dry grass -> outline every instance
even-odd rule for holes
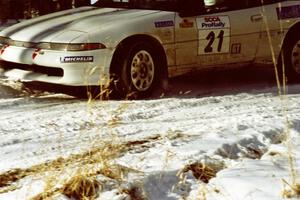
[[[210,179],[216,177],[217,172],[224,168],[224,166],[204,164],[200,162],[197,162],[189,165],[188,165],[182,170],[177,174],[180,178],[180,180],[182,176],[183,178],[183,174],[189,171],[191,171],[192,172],[194,177],[198,180],[200,180],[205,183],[208,183]]]
[[[290,184],[285,180],[283,178],[284,188],[282,192],[282,197],[285,198],[300,198],[300,183],[296,182],[297,183]]]
[[[195,163],[190,165],[185,169],[187,170],[191,170],[195,178],[204,182],[204,183],[208,183],[210,179],[216,176],[217,171],[214,169],[208,166],[204,165],[201,163]]]
[[[131,141],[123,143],[117,140],[103,142],[103,144],[98,147],[84,153],[72,155],[66,158],[60,158],[44,163],[36,165],[26,169],[14,169],[6,172],[0,175],[0,193],[2,193],[13,190],[18,188],[14,184],[20,180],[28,176],[34,176],[46,179],[45,191],[31,199],[36,200],[42,200],[47,199],[58,193],[63,193],[72,196],[72,195],[77,196],[82,192],[82,196],[88,196],[89,192],[95,192],[101,190],[101,183],[95,181],[95,177],[100,174],[113,180],[122,181],[124,177],[130,172],[136,173],[140,173],[139,171],[128,168],[113,163],[114,159],[135,148],[139,148],[147,143],[161,139],[160,136],[156,135],[139,141]],[[123,192],[139,200],[137,193],[135,189],[130,189]],[[74,171],[73,173],[66,173],[68,168]]]
[[[207,190],[205,185],[201,185],[199,188],[197,198],[197,200],[206,200],[207,198],[206,199],[207,194]]]
[[[64,185],[62,189],[62,193],[68,197],[80,200],[90,199],[89,200],[95,199],[98,195],[98,190],[101,190],[101,184],[94,178],[87,177],[83,175],[78,175],[76,176],[71,178],[71,180]]]
[[[108,142],[103,145],[99,147],[84,153],[72,155],[67,158],[59,158],[55,160],[33,166],[29,168],[25,169],[14,169],[4,173],[0,175],[0,188],[4,188],[10,186],[14,183],[25,177],[33,175],[40,175],[44,176],[45,172],[50,172],[56,176],[60,173],[62,174],[64,173],[64,169],[76,167],[80,166],[81,169],[85,167],[90,167],[96,165],[95,169],[85,170],[89,173],[96,174],[102,174],[105,176],[116,179],[120,179],[123,177],[119,174],[123,173],[121,167],[113,166],[110,161],[119,156],[120,156],[125,148],[122,144],[116,144],[112,142]]]
[[[26,171],[19,169],[14,169],[12,170],[11,170],[7,172],[0,175],[0,188],[6,187],[11,185],[14,181],[15,182],[24,177],[28,174],[29,171],[25,170]]]
[[[129,189],[124,189],[120,192],[123,193],[127,194],[130,198],[130,200],[145,200],[147,199],[144,194],[144,193],[140,188],[136,187],[133,187]]]
[[[52,177],[47,177],[50,178],[51,183],[49,183],[50,187],[46,187],[44,192],[40,196],[44,194],[52,194],[49,196],[53,196],[54,194],[59,192],[64,194],[69,197],[73,197],[76,199],[93,199],[101,188],[101,184],[96,180],[96,176],[100,174],[106,177],[119,181],[123,179],[124,174],[128,173],[128,169],[118,165],[116,165],[112,162],[115,158],[120,156],[125,148],[122,144],[110,142],[100,148],[83,154],[79,156],[73,156],[73,159],[66,159],[59,167],[59,174],[56,178],[55,177],[56,181],[51,180]],[[75,167],[75,172],[67,177],[65,177],[64,173],[64,169],[74,167]],[[63,182],[62,186],[57,187],[54,182]],[[53,188],[57,188],[57,189],[53,191]]]
[[[62,193],[71,198],[82,200],[87,199],[94,199],[102,188],[102,183],[98,182],[96,178],[100,174],[104,176],[121,182],[123,178],[130,170],[130,169],[117,165],[113,162],[115,158],[119,157],[128,150],[127,144],[120,140],[113,131],[113,128],[119,124],[121,120],[119,116],[128,108],[128,104],[121,104],[111,115],[111,120],[107,123],[108,127],[111,131],[109,140],[103,141],[91,141],[91,146],[95,146],[90,151],[77,155],[73,155],[68,158],[63,160],[58,168],[58,174],[48,177],[47,186],[43,192],[35,197],[38,200],[46,199],[58,193]],[[101,93],[95,98],[100,99],[108,98],[109,92],[106,88],[100,88]],[[88,94],[89,98],[87,103],[89,111],[92,112],[93,100],[94,95]],[[68,168],[71,174],[67,174],[66,178],[65,172]]]

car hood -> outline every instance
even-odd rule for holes
[[[144,10],[133,10],[110,8],[83,7],[81,8],[75,9],[54,13],[29,20],[20,23],[3,30],[0,34],[0,36],[8,37],[14,40],[30,42],[70,42],[83,35],[97,29],[106,28],[117,23],[122,23],[125,21],[142,17],[146,15],[153,14],[162,11]]]

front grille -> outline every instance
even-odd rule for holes
[[[63,74],[63,69],[59,68],[48,67],[36,65],[30,65],[15,63],[4,61],[0,61],[0,67],[6,69],[6,70],[13,69],[18,69],[28,71],[45,74],[49,76],[54,76],[63,77],[64,73]]]

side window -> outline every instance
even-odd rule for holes
[[[215,6],[217,3],[217,1],[215,0],[204,0],[204,4],[206,7]]]
[[[285,1],[287,0],[263,0],[263,4],[266,5],[267,4],[271,4]]]
[[[269,4],[281,2],[287,0],[204,0],[205,7],[207,8],[207,12],[216,12],[227,11],[243,9],[254,7],[256,7]]]
[[[232,0],[225,0],[220,4],[222,5],[228,9],[231,10],[242,9],[247,7],[247,0],[238,0],[240,1]]]
[[[257,7],[262,5],[262,0],[248,0],[247,3],[247,7]]]
[[[281,2],[286,0],[248,0],[248,7],[255,7],[265,5],[276,3]]]
[[[242,9],[247,8],[248,4],[248,0],[204,0],[206,8],[207,8],[208,12],[217,12],[228,11]],[[251,1],[255,1],[257,0],[253,0]],[[258,0],[260,1],[262,0]]]

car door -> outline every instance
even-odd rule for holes
[[[178,12],[177,14],[176,12],[175,19],[175,46],[176,64],[175,69],[170,72],[177,75],[178,75],[186,73],[189,71],[193,70],[193,68],[197,68],[197,61],[198,51],[197,53],[198,45],[198,31],[196,21],[196,16],[188,17],[180,17]]]
[[[176,13],[175,20],[175,42],[176,64],[176,70],[171,71],[180,74],[185,73],[195,69],[215,67],[222,65],[245,63],[253,61],[257,52],[258,43],[263,19],[261,14],[261,10],[257,3],[261,0],[241,0],[237,1],[229,0],[225,0],[219,5],[207,6],[205,10],[199,16],[185,17],[181,17]],[[248,1],[252,2],[250,5]]]
[[[197,62],[203,66],[213,66],[234,64],[247,63],[254,61],[257,52],[259,37],[263,19],[259,5],[260,0],[242,0],[236,1],[228,0],[224,0],[222,4],[212,7],[207,10],[207,14],[203,15],[197,17],[198,37],[198,51]]]

